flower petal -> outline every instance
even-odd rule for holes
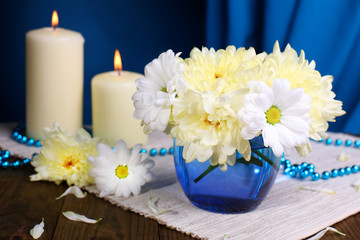
[[[343,236],[347,235],[343,233],[338,231],[337,229],[331,227],[327,227],[327,228],[321,231],[312,237],[305,240],[318,240],[322,238],[325,234],[328,231],[332,231],[338,233],[338,234]]]
[[[41,238],[39,237],[43,234],[44,230],[44,218],[43,218],[40,224],[35,225],[30,231],[30,235],[35,239]]]
[[[152,196],[150,196],[148,201],[147,204],[147,205],[152,212],[157,215],[159,215],[167,211],[169,210],[167,209],[161,209],[157,206],[157,202],[158,201],[154,202],[153,203]]]
[[[296,190],[306,190],[315,192],[319,192],[329,194],[336,194],[336,192],[332,190],[323,188],[319,188],[304,186],[300,187]]]
[[[339,161],[343,161],[344,162],[349,160],[350,156],[350,155],[344,152],[342,152],[337,156],[337,160]]]
[[[352,184],[352,186],[353,186],[358,190],[356,191],[360,191],[360,178],[359,180]]]
[[[75,186],[72,186],[70,187],[62,194],[58,197],[55,199],[58,200],[67,195],[72,194],[76,196],[78,198],[82,198],[86,197],[87,193],[82,192],[82,191],[79,187]]]
[[[92,224],[96,223],[102,220],[102,218],[97,219],[99,220],[90,219],[83,215],[78,214],[71,211],[65,211],[67,212],[62,212],[63,215],[70,220],[74,221],[78,221]]]

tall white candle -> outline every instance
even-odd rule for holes
[[[143,132],[140,120],[134,119],[133,114],[135,110],[132,101],[132,96],[136,90],[135,80],[144,76],[138,73],[118,70],[99,74],[94,77],[91,82],[92,94],[92,109],[93,135],[96,136],[108,139],[110,145],[114,146],[115,143],[121,139],[125,141],[128,147],[131,147],[139,143],[146,144],[147,137]],[[121,66],[120,55],[118,60],[115,53],[115,60],[119,61]]]
[[[54,121],[58,121],[63,127],[72,132],[75,132],[77,128],[82,127],[83,95],[83,51],[84,39],[80,33],[60,28],[56,28],[57,24],[57,15],[55,10],[53,14],[52,28],[45,28],[29,31],[26,35],[26,113],[27,135],[32,138],[43,139],[43,128],[52,126]]]

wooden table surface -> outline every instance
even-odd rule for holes
[[[71,195],[58,200],[54,199],[63,193],[67,188],[66,184],[57,185],[50,182],[29,182],[29,175],[34,173],[32,166],[26,166],[16,169],[0,169],[0,240],[11,239],[17,240],[28,239],[32,239],[29,233],[30,229],[35,225],[41,222],[42,217],[45,219],[45,231],[40,239],[57,239],[61,240],[84,239],[100,239],[104,240],[125,239],[143,239],[147,240],[164,239],[176,240],[185,239],[193,239],[191,237],[165,227],[154,220],[145,218],[137,214],[113,205],[102,199],[98,198],[91,194],[82,199],[78,199]],[[343,240],[353,239],[360,240],[360,212],[332,226],[340,231],[346,233],[348,236],[342,237],[332,232],[329,232],[322,238],[327,240],[338,239],[345,239]],[[61,213],[65,211],[73,211],[94,219],[102,218],[104,219],[96,224],[89,224],[71,221],[65,218]]]

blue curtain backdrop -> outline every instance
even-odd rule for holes
[[[120,49],[124,70],[134,71],[143,73],[145,65],[164,51],[172,49],[176,52],[183,52],[183,56],[187,56],[194,46],[200,47],[205,44],[205,26],[206,0],[193,1],[189,0],[178,1],[158,0],[149,1],[145,0],[64,0],[60,1],[52,0],[18,0],[14,1],[2,1],[0,9],[0,109],[0,122],[25,122],[25,33],[30,30],[45,27],[50,27],[52,10],[57,10],[59,17],[59,27],[65,28],[80,32],[85,37],[84,58],[84,124],[91,124],[91,102],[90,83],[93,76],[99,73],[113,70],[113,58],[115,49]]]
[[[299,54],[301,49],[305,50],[306,58],[316,62],[316,69],[323,75],[334,75],[333,89],[337,96],[336,99],[343,101],[343,109],[348,113],[338,118],[336,123],[330,123],[330,130],[360,134],[360,11],[360,1],[356,0],[248,0],[208,0],[207,8],[206,39],[207,47],[222,48],[230,44],[239,47],[248,47],[253,46],[259,52],[271,52],[274,42],[278,40],[283,50],[288,42]]]

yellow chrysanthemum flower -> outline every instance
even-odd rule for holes
[[[210,91],[201,92],[189,90],[185,93],[183,98],[176,98],[173,107],[174,122],[177,124],[171,130],[171,135],[176,138],[176,144],[180,146],[184,146],[183,156],[186,161],[190,162],[196,159],[202,163],[210,158],[210,163],[214,166],[218,164],[224,172],[227,168],[227,164],[232,165],[235,163],[235,151],[238,150],[248,160],[250,160],[250,142],[241,137],[241,129],[244,125],[237,119],[237,111],[241,108],[242,104],[241,100],[246,90],[244,89],[230,92],[217,97]]]
[[[254,49],[250,47],[247,51],[245,48],[240,48],[236,49],[235,46],[228,46],[225,50],[221,49],[216,51],[212,48],[209,49],[204,46],[201,51],[197,48],[193,49],[190,54],[190,58],[185,59],[185,63],[183,77],[185,81],[189,84],[189,89],[202,92],[206,90],[211,90],[217,95],[242,88],[244,88],[249,81],[253,80],[255,71],[249,71],[261,65],[267,53],[262,53],[257,55]]]
[[[41,142],[42,148],[39,155],[35,156],[31,163],[35,168],[36,174],[30,176],[31,181],[45,180],[52,181],[59,185],[62,181],[66,181],[68,185],[73,185],[81,187],[94,183],[94,181],[88,174],[92,166],[87,160],[87,156],[98,156],[97,148],[97,144],[101,141],[97,138],[93,138],[83,129],[78,130],[75,136],[65,130],[56,121],[52,129],[49,128],[45,128],[45,135],[46,139]]]
[[[334,122],[336,116],[340,116],[346,113],[342,109],[342,102],[334,99],[335,95],[331,90],[333,78],[332,76],[322,76],[319,72],[315,70],[315,62],[306,60],[304,51],[302,50],[299,57],[295,50],[288,44],[283,52],[280,51],[279,44],[280,43],[276,42],[273,49],[273,53],[269,54],[265,59],[260,72],[266,75],[270,72],[271,76],[267,82],[270,87],[275,78],[286,79],[290,81],[292,89],[297,88],[302,88],[306,94],[311,95],[311,100],[310,104],[311,108],[309,112],[311,119],[310,137],[316,140],[320,140],[324,136],[326,131],[328,128],[328,121]],[[306,154],[305,145],[301,155]]]

